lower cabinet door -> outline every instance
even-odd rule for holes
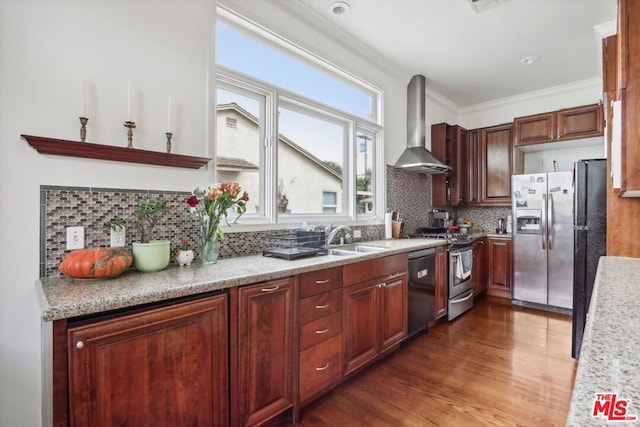
[[[379,299],[380,331],[382,335],[380,341],[380,353],[384,353],[389,349],[394,347],[404,340],[407,335],[408,328],[407,324],[408,318],[407,308],[408,304],[408,287],[406,274],[402,274],[385,281],[385,282],[379,289]]]
[[[260,425],[276,417],[293,406],[294,397],[295,363],[297,351],[294,338],[294,303],[296,299],[296,280],[292,278],[237,288],[237,325],[232,329],[237,332],[237,352],[232,353],[237,370],[232,377],[232,398],[231,403],[233,416],[232,425],[245,426]]]
[[[376,292],[378,282],[364,282],[343,289],[343,321],[344,349],[344,374],[347,375],[375,359],[378,355],[378,324]]]
[[[340,382],[342,377],[342,360],[343,356],[342,349],[342,345],[343,336],[340,334],[320,343],[301,352],[300,356],[299,398],[301,405],[304,405],[327,390]]]
[[[228,356],[227,295],[219,295],[103,320],[76,326],[70,325],[68,332],[69,396],[70,426],[228,426],[228,375]]]

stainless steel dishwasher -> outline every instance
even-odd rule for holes
[[[435,270],[435,248],[429,248],[427,249],[410,252],[408,258],[408,336],[412,336],[423,330],[427,329],[429,321],[434,319],[435,301],[435,287],[436,283]]]

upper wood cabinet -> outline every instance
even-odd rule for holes
[[[227,295],[220,295],[108,318],[104,320],[70,326],[68,330],[69,396],[70,426],[155,425],[188,426],[198,425],[217,426],[228,426],[228,356]]]
[[[481,186],[479,154],[481,150],[479,138],[480,136],[480,129],[475,129],[470,131],[469,132],[469,137],[467,153],[467,199],[469,205],[476,205],[480,203]]]
[[[565,109],[559,110],[557,124],[558,129],[557,136],[559,141],[584,138],[603,136],[604,126],[603,105],[600,103],[595,104]]]
[[[515,146],[543,143],[555,141],[557,137],[557,116],[556,112],[550,112],[548,113],[536,114],[523,117],[514,118],[515,134]]]
[[[468,151],[469,131],[457,125],[453,126],[445,123],[432,125],[431,151],[433,155],[452,169],[447,173],[433,175],[432,179],[433,197],[432,201],[434,206],[450,206],[465,205],[469,202],[468,179],[468,166],[469,162]]]
[[[480,189],[480,204],[484,205],[511,206],[511,176],[513,172],[512,162],[513,148],[513,123],[504,124],[480,129],[479,144],[480,149],[479,156],[479,166],[481,182]]]
[[[622,104],[621,155],[621,178],[619,195],[623,197],[640,197],[640,156],[640,99],[640,2],[636,0],[619,0],[618,7],[618,35],[617,40],[618,44],[617,55],[618,94],[617,98]]]
[[[520,117],[514,119],[515,132],[514,145],[518,147],[535,144],[602,136],[604,128],[603,105],[599,103],[564,109],[556,111]]]

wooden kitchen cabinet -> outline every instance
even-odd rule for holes
[[[343,311],[343,348],[344,358],[343,369],[346,376],[362,368],[395,348],[406,338],[408,330],[407,320],[408,298],[407,266],[408,260],[406,253],[351,264],[344,266]],[[368,275],[367,279],[353,284],[358,279]]]
[[[183,426],[204,425],[228,426],[228,356],[228,327],[227,296],[223,294],[140,311],[76,323],[70,322],[67,333],[70,426],[159,425]]]
[[[480,129],[476,129],[469,131],[469,139],[467,149],[467,199],[469,205],[478,205],[480,202],[481,187],[480,172],[480,160],[479,162],[481,148],[479,139],[480,133]]]
[[[557,112],[544,113],[515,118],[514,123],[515,138],[514,143],[516,147],[535,144],[551,142],[557,139]]]
[[[604,128],[603,106],[600,102],[595,104],[558,110],[557,128],[557,136],[559,141],[584,138],[603,136]]]
[[[436,281],[434,303],[435,304],[434,311],[434,316],[436,320],[447,315],[448,311],[448,284],[449,280],[448,267],[448,254],[445,246],[436,246],[435,263],[435,267]]]
[[[254,285],[231,289],[232,311],[231,374],[231,402],[232,426],[249,426],[262,424],[274,419],[292,407],[294,403],[294,389],[296,377],[297,349],[295,322],[296,278],[288,278]]]
[[[512,297],[512,243],[510,238],[503,238],[491,237],[487,239],[488,245],[488,262],[489,268],[488,283],[486,293],[489,295],[511,299]]]
[[[299,278],[299,364],[297,409],[304,406],[341,382],[343,371],[343,344],[342,325],[343,317],[342,302],[343,270],[341,266],[332,268],[301,274]]]
[[[622,123],[621,134],[621,157],[620,172],[621,178],[619,196],[626,197],[640,197],[640,170],[637,166],[640,162],[640,111],[640,2],[633,0],[619,0],[618,5],[617,67],[618,87],[617,100],[621,101],[621,119]]]
[[[520,117],[514,119],[515,134],[514,145],[516,147],[545,143],[602,136],[604,127],[603,108],[601,103],[563,109],[556,111]]]
[[[433,125],[431,131],[432,135],[431,144],[432,154],[452,168],[447,174],[435,174],[432,178],[432,202],[434,206],[452,206],[465,205],[469,203],[468,176],[468,168],[469,132],[460,126],[442,123]]]
[[[474,296],[477,296],[486,290],[487,282],[487,263],[486,248],[486,238],[475,239],[472,249],[473,253],[472,278],[472,287]]]
[[[511,176],[514,171],[513,165],[516,160],[513,156],[513,123],[508,123],[480,129],[479,140],[480,150],[479,154],[480,188],[480,205],[511,206]]]

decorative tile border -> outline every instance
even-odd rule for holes
[[[179,248],[181,238],[186,237],[193,243],[191,247],[197,251],[200,244],[199,228],[196,218],[190,214],[186,201],[189,192],[171,192],[152,190],[130,190],[103,188],[41,186],[40,193],[40,277],[54,277],[59,275],[58,266],[69,251],[66,248],[66,226],[85,226],[85,247],[107,247],[110,243],[109,235],[102,225],[116,215],[122,217],[127,225],[125,247],[131,251],[133,241],[138,239],[133,213],[137,200],[145,196],[165,198],[170,209],[170,213],[164,216],[154,231],[154,239],[168,239],[171,243],[171,255]],[[289,230],[276,230],[226,233],[224,238],[220,243],[220,258],[257,254],[261,253],[268,239],[289,232]],[[362,240],[374,240],[384,237],[384,226],[354,227],[362,231]],[[172,255],[171,263],[175,262]]]

